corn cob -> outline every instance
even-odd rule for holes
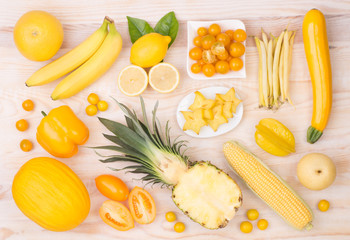
[[[233,141],[225,143],[223,148],[224,154],[228,162],[235,172],[248,186],[252,191],[256,194],[288,223],[292,226],[299,230],[305,229],[310,230],[312,226],[313,215],[311,210],[307,204],[301,199],[293,189],[289,186],[276,174],[271,170],[254,155],[242,147],[239,143]]]

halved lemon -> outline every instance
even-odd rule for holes
[[[129,65],[121,70],[118,77],[118,86],[121,92],[126,95],[129,96],[137,96],[144,92],[144,91],[147,87],[148,83],[148,76],[146,71],[142,68],[138,66],[133,65]]]
[[[161,63],[152,67],[149,72],[149,82],[152,88],[157,91],[161,93],[169,93],[171,92],[178,86],[180,77],[179,74],[178,70],[172,65],[168,63]]]

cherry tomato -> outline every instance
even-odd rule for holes
[[[318,203],[318,207],[320,211],[325,212],[329,209],[330,203],[326,200],[322,200]]]
[[[202,71],[205,76],[210,77],[214,75],[215,73],[215,67],[211,64],[206,64],[202,67]]]
[[[251,223],[247,221],[243,221],[240,225],[240,230],[244,233],[250,233],[252,231],[253,227],[252,223]]]
[[[225,47],[228,47],[230,45],[231,41],[230,37],[225,33],[220,33],[216,36],[216,40],[223,43]]]
[[[201,38],[203,37],[200,36],[198,36],[193,39],[193,44],[198,47],[199,47],[203,46],[201,44]]]
[[[33,146],[31,141],[27,139],[25,139],[20,142],[20,147],[22,151],[27,152],[31,151]]]
[[[16,126],[17,130],[22,131],[23,131],[27,130],[29,125],[28,126],[28,122],[24,119],[20,119],[22,120],[19,120],[16,122]]]
[[[257,227],[261,230],[265,230],[268,226],[268,221],[264,219],[260,219],[257,223]]]
[[[106,111],[108,108],[108,103],[106,101],[102,100],[97,103],[97,107],[99,111]]]
[[[191,49],[189,53],[190,58],[194,60],[200,60],[202,57],[202,49],[198,47],[195,47]]]
[[[234,40],[234,31],[232,30],[227,30],[225,33],[230,37],[231,41]]]
[[[196,74],[201,72],[201,70],[202,66],[198,63],[194,63],[191,67],[191,72]]]
[[[218,55],[222,54],[226,51],[223,43],[218,41],[214,43],[211,47],[211,52],[216,55]]]
[[[85,110],[87,115],[90,116],[94,116],[96,114],[98,110],[96,106],[94,105],[91,105],[87,106]]]
[[[134,221],[129,210],[121,203],[114,201],[110,200],[106,200],[102,205],[99,211],[99,214],[101,218],[105,223],[114,228],[120,231],[126,231],[133,228],[134,226]]]
[[[225,50],[223,54],[216,55],[218,56],[216,57],[220,60],[227,60],[228,56],[229,58],[229,53]]]
[[[117,177],[110,175],[101,175],[96,178],[95,179],[96,186],[100,193],[109,198],[116,201],[126,201],[129,195],[129,190],[125,183],[120,179]]]
[[[247,212],[247,218],[252,221],[256,220],[256,218],[257,220],[259,216],[259,212],[255,209],[249,209]]]
[[[87,98],[88,102],[93,105],[96,105],[99,101],[99,97],[98,95],[94,93],[90,93]]]
[[[145,190],[139,187],[135,187],[130,193],[130,195],[128,201],[129,206],[131,214],[135,221],[141,224],[148,224],[153,222],[156,216],[156,209],[154,200],[150,194]]]
[[[176,216],[174,212],[167,212],[165,216],[165,217],[168,222],[172,222],[176,220]]]
[[[207,35],[208,34],[208,30],[204,27],[201,27],[197,29],[197,32],[198,36],[202,36],[200,37]]]
[[[234,31],[233,39],[238,42],[242,42],[246,40],[247,36],[246,32],[242,29],[236,29],[238,30]]]
[[[205,64],[206,64],[204,60],[202,59],[198,60],[197,63],[198,63],[202,66],[201,67]]]
[[[242,69],[243,65],[243,61],[239,58],[232,58],[229,62],[230,69],[234,71],[240,71],[238,70]]]
[[[211,24],[208,30],[208,32],[210,35],[217,36],[221,31],[221,29],[219,25],[217,24]]]
[[[226,74],[229,70],[230,69],[229,66],[228,62],[220,60],[221,61],[219,61],[215,64],[215,68],[216,72],[220,73],[221,74]]]
[[[202,58],[205,63],[214,63],[216,60],[216,56],[211,52],[213,51],[208,50],[204,50],[202,54]]]
[[[185,230],[185,226],[184,223],[180,222],[177,222],[174,226],[174,230],[179,233],[183,232]]]
[[[232,57],[237,57],[235,58],[242,56],[245,52],[245,48],[243,44],[239,42],[235,42],[231,44],[229,48],[229,52]]]
[[[34,108],[34,104],[32,100],[29,99],[25,100],[22,104],[22,106],[25,111],[32,111]]]
[[[207,36],[202,37],[202,42],[201,40],[202,48],[208,50],[209,50],[216,40],[214,36],[210,35],[205,35]]]

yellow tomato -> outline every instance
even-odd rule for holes
[[[260,219],[257,223],[257,227],[261,230],[265,230],[268,226],[268,221],[264,219]]]
[[[99,101],[99,97],[98,95],[94,93],[90,93],[87,98],[88,102],[91,104],[96,105]]]
[[[198,28],[197,32],[198,36],[204,36],[208,34],[208,30],[204,27],[199,27],[201,28]]]
[[[194,60],[200,60],[202,57],[202,49],[198,47],[195,47],[191,49],[189,53],[190,58]]]
[[[124,201],[128,199],[129,194],[129,190],[125,183],[120,179],[117,177],[110,175],[101,175],[96,178],[95,179],[96,186],[99,191],[105,196],[113,200],[118,201]]]
[[[191,72],[196,74],[201,72],[201,70],[202,66],[198,63],[194,63],[191,67]]]
[[[231,44],[229,48],[230,55],[235,58],[242,56],[245,52],[245,48],[243,44],[239,42],[235,42]]]
[[[201,47],[202,46],[201,41],[201,36],[198,36],[193,39],[193,44],[198,47]]]
[[[22,131],[24,131],[28,129],[28,122],[24,119],[22,119],[16,122],[16,126],[17,130]]]
[[[208,32],[210,35],[217,36],[221,31],[221,29],[219,25],[217,24],[211,24],[208,30]]]
[[[252,231],[253,227],[253,226],[250,222],[246,221],[243,221],[240,225],[240,230],[244,233],[250,233]]]
[[[243,67],[243,61],[239,58],[232,58],[229,62],[230,69],[234,71],[238,71],[242,69]]]
[[[202,70],[205,76],[210,77],[214,75],[215,73],[215,68],[213,64],[205,64],[204,66],[203,64]]]
[[[34,108],[34,104],[32,100],[29,99],[25,100],[22,104],[22,106],[25,111],[32,111]]]
[[[108,103],[106,101],[102,100],[103,101],[99,101],[97,104],[97,107],[99,111],[106,111],[108,108]]]
[[[180,222],[177,222],[174,226],[174,230],[179,233],[183,232],[185,230],[185,226],[184,223]]]
[[[216,40],[214,36],[210,35],[205,35],[207,36],[202,37],[201,44],[202,44],[202,48],[208,50],[210,49],[213,44],[214,44]]]
[[[88,106],[87,106],[85,110],[87,115],[89,116],[93,116],[96,115],[96,114],[98,110],[96,106],[94,105],[90,105]]]
[[[223,43],[225,47],[228,47],[230,45],[231,41],[230,37],[225,33],[220,33],[216,36],[216,40]]]
[[[174,212],[167,212],[165,216],[165,217],[168,222],[172,222],[176,220],[176,216]]]
[[[228,62],[224,61],[221,60],[221,61],[216,62],[215,67],[216,72],[220,73],[221,74],[226,74],[229,70],[230,69],[229,66]]]
[[[60,48],[62,44],[64,35],[62,26],[58,19],[49,13],[42,11],[31,11],[24,14],[17,22],[14,28],[14,40],[17,48],[23,56],[31,60],[36,61],[45,61],[51,59],[57,52]]]
[[[322,200],[318,203],[318,207],[320,211],[325,212],[329,209],[330,203],[326,200]]]
[[[256,220],[256,218],[257,220],[259,216],[259,212],[255,209],[251,209],[247,211],[247,218],[252,221]]]
[[[20,142],[20,147],[22,151],[27,152],[31,151],[33,146],[31,141],[27,139],[25,139]]]
[[[237,29],[235,32],[234,30],[233,39],[238,42],[242,42],[246,40],[247,36],[246,32],[242,29]]]

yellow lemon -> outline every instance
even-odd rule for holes
[[[138,66],[132,65],[125,67],[120,73],[118,77],[118,86],[121,92],[128,96],[137,96],[141,94],[147,87],[148,83],[148,77],[146,71],[142,68]]]
[[[168,49],[168,45],[172,39],[168,36],[164,36],[160,34],[156,33],[150,33],[143,36],[136,41],[133,45],[131,49],[131,53],[130,58],[131,63],[144,68],[151,67],[162,61],[164,58]]]
[[[178,86],[180,78],[178,70],[172,65],[168,63],[159,63],[151,68],[149,72],[149,82],[152,88],[157,91],[161,93],[167,93],[171,92]]]
[[[23,56],[30,60],[37,61],[44,61],[48,60],[54,56],[62,45],[64,35],[62,26],[58,19],[49,13],[42,11],[31,11],[24,14],[17,22],[14,28],[14,40],[17,48]]]

